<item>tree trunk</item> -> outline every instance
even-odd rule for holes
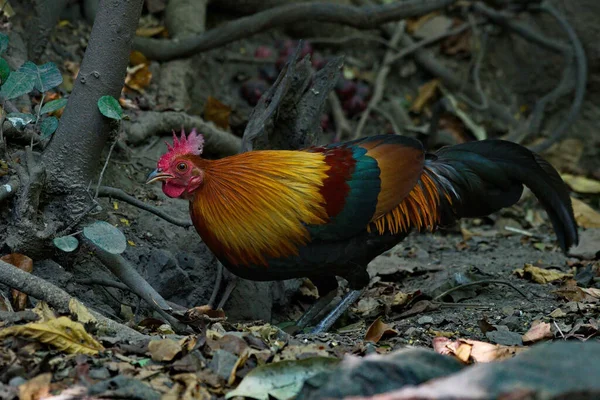
[[[47,191],[53,194],[69,194],[69,201],[64,202],[73,217],[86,210],[86,197],[84,192],[89,182],[95,175],[102,152],[110,133],[112,121],[100,113],[97,104],[99,98],[107,94],[119,99],[126,72],[131,46],[142,8],[143,0],[101,0],[86,51],[71,95],[57,131],[42,156],[47,175]]]

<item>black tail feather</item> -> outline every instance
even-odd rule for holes
[[[478,217],[487,215],[500,209],[515,204],[521,196],[524,184],[530,189],[542,204],[549,216],[561,247],[565,251],[578,242],[577,227],[574,216],[568,188],[556,170],[538,155],[524,147],[514,143],[500,140],[483,140],[442,148],[434,154],[429,154],[426,163],[426,170],[437,184],[439,189],[449,195],[451,199],[442,206],[442,224],[449,224],[462,217]]]

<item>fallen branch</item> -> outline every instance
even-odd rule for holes
[[[62,312],[67,312],[69,309],[69,304],[74,298],[65,291],[50,283],[32,274],[28,273],[5,262],[0,260],[0,282],[11,288],[27,294],[32,297],[46,302]],[[105,317],[99,313],[90,309],[90,313],[98,320],[97,327],[120,340],[133,341],[144,340],[148,337],[124,325]]]
[[[387,76],[391,69],[391,63],[390,61],[394,54],[393,49],[388,49],[385,54],[380,68],[375,79],[373,96],[371,98],[365,110],[362,114],[352,138],[355,139],[361,137],[362,131],[367,120],[371,112],[377,105],[382,98],[384,93]],[[392,37],[389,42],[392,48],[396,47],[401,38],[405,33],[405,21],[401,21],[397,25]]]
[[[287,4],[263,11],[247,17],[243,17],[206,32],[201,35],[195,35],[180,39],[165,40],[137,37],[134,42],[134,49],[141,52],[150,59],[164,61],[191,56],[199,52],[210,50],[232,42],[275,27],[288,25],[300,21],[305,21],[337,23],[361,29],[374,29],[386,22],[395,21],[424,14],[453,4],[457,0],[408,0],[401,2],[395,2],[384,5],[361,7],[339,4],[314,2],[310,3],[299,3]]]
[[[138,113],[131,121],[122,121],[123,128],[126,133],[126,140],[135,144],[140,143],[153,136],[168,133],[170,134],[175,127],[182,127],[188,131],[195,128],[205,136],[205,152],[223,156],[237,154],[241,146],[241,139],[229,132],[221,130],[211,122],[207,122],[197,116],[193,116],[182,112],[168,111],[164,112],[148,111]]]
[[[177,332],[184,333],[187,327],[178,322],[170,313],[172,309],[161,295],[134,269],[132,265],[120,255],[109,253],[100,248],[90,241],[86,241],[94,248],[96,257],[118,278],[130,288],[131,292],[146,301],[150,307],[161,315]]]
[[[129,195],[122,190],[117,188],[105,186],[100,186],[98,189],[98,197],[108,197],[120,200],[141,209],[149,212],[175,225],[186,228],[191,227],[193,223],[189,220],[182,220],[171,216],[167,214],[159,208],[146,203]]]
[[[335,140],[339,141],[351,134],[352,129],[345,115],[340,101],[336,93],[333,91],[329,93],[328,98],[329,105],[331,109],[336,130]]]

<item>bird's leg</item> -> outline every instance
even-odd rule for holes
[[[227,284],[218,306],[217,309],[219,309],[223,308],[237,284],[238,280],[237,276],[231,274],[231,276],[227,278]]]
[[[323,296],[320,296],[318,300],[309,307],[295,324],[297,328],[301,330],[310,324],[310,323],[325,307],[330,304],[337,294],[337,288],[332,290]]]
[[[227,272],[224,268],[221,262],[217,261],[217,275],[214,286],[208,305],[213,309],[218,309],[222,308],[225,304],[237,284],[237,276]],[[221,298],[218,304],[215,308],[215,304],[220,290],[221,289],[223,280],[227,281],[225,289]]]
[[[315,334],[318,333],[326,332],[337,320],[363,293],[364,289],[359,290],[352,290],[345,295],[337,306],[314,327],[311,333]]]

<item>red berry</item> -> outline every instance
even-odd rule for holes
[[[362,98],[366,101],[370,100],[372,93],[371,87],[367,84],[365,82],[359,81],[356,86],[356,95],[360,96]]]
[[[354,95],[348,99],[343,102],[343,108],[346,112],[349,117],[352,117],[360,113],[366,109],[367,105],[365,101],[358,95]]]
[[[263,94],[267,91],[269,87],[268,83],[261,79],[252,79],[245,82],[242,86],[240,90],[242,97],[247,101],[249,105],[254,106],[256,105]]]
[[[331,120],[328,114],[323,114],[321,117],[320,124],[321,128],[323,131],[327,131],[330,129],[331,125]]]
[[[356,92],[357,87],[355,82],[348,80],[344,78],[340,78],[335,86],[335,90],[341,100],[345,100],[351,98]]]
[[[270,58],[274,55],[272,49],[266,46],[259,46],[255,49],[254,56],[255,58],[262,59]]]

